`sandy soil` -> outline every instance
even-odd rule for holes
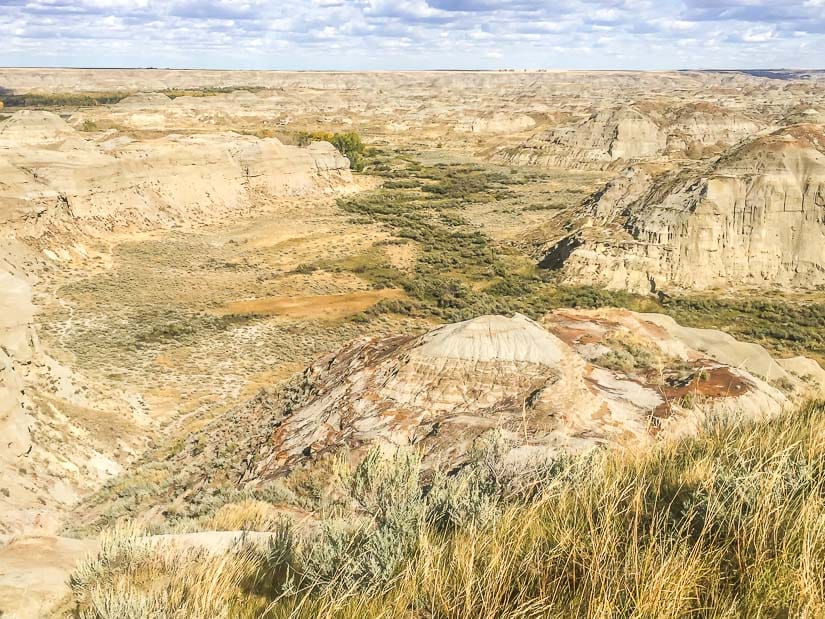
[[[373,291],[328,295],[270,297],[229,303],[217,311],[222,314],[244,313],[285,316],[296,318],[317,318],[327,320],[342,318],[363,311],[381,300],[402,299],[405,295],[403,291],[394,289],[386,289]]]
[[[98,547],[97,540],[81,540],[58,537],[31,537],[18,540],[12,539],[0,546],[0,616],[12,619],[37,619],[47,616],[49,610],[67,594],[66,582],[77,561],[88,554],[96,551]]]

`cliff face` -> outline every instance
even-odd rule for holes
[[[37,338],[33,326],[34,307],[31,301],[31,289],[27,282],[4,269],[0,274],[0,289],[3,293],[0,297],[0,434],[3,438],[3,443],[0,447],[0,470],[3,474],[2,486],[11,494],[9,486],[13,481],[10,470],[31,445],[29,429],[34,421],[25,407],[25,388],[24,375],[38,352]],[[0,495],[0,506],[4,497]]]
[[[503,158],[512,163],[553,167],[603,170],[616,168],[631,162],[653,160],[669,157],[699,158],[724,149],[764,129],[764,125],[742,114],[702,103],[694,103],[682,107],[659,109],[655,105],[625,106],[600,111],[573,125],[555,128],[535,135],[519,146],[504,151]]]
[[[50,113],[22,111],[0,124],[0,221],[15,222],[27,234],[52,233],[57,222],[103,230],[119,227],[145,227],[198,222],[255,208],[258,197],[273,198],[339,188],[350,182],[349,162],[329,144],[318,142],[307,148],[286,146],[276,139],[262,139],[230,133],[201,134],[190,136],[171,135],[160,138],[138,141],[125,136],[115,137],[109,133],[79,134],[58,117]]]
[[[107,479],[121,471],[120,461],[145,447],[153,424],[135,403],[103,396],[79,374],[64,366],[45,351],[37,335],[36,313],[31,282],[21,266],[34,258],[34,254],[10,239],[4,238],[5,245],[0,254],[0,404],[0,534],[49,534],[54,532],[62,515],[81,495],[98,487]]]
[[[811,287],[825,284],[825,134],[821,125],[802,124],[788,127],[729,150],[710,165],[650,177],[643,170],[631,169],[610,183],[589,202],[588,209],[597,222],[614,225],[612,235],[591,231],[583,234],[578,247],[571,253],[564,267],[570,279],[593,281],[599,285],[643,291],[671,286],[699,289],[727,285]]]
[[[598,112],[576,125],[554,129],[531,138],[521,146],[508,151],[504,157],[511,163],[552,167],[606,169],[619,160],[630,160],[654,156],[663,152],[666,145],[666,134],[649,116],[632,107],[623,107],[618,109]]]

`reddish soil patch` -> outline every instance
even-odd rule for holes
[[[247,301],[239,301],[230,303],[217,310],[221,314],[252,314],[277,315],[295,318],[307,318],[338,319],[361,312],[382,300],[400,299],[405,297],[405,293],[397,289],[384,289],[329,295],[291,296],[266,297]]]
[[[671,414],[671,401],[678,401],[687,396],[693,396],[703,398],[720,398],[741,396],[751,390],[751,383],[734,373],[727,367],[714,367],[695,374],[690,381],[682,385],[663,387],[662,392],[667,400],[654,411],[654,417],[665,418]]]

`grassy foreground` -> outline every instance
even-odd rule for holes
[[[268,549],[245,547],[226,555],[209,556],[197,551],[156,550],[141,538],[121,530],[107,535],[100,556],[85,561],[72,576],[73,613],[80,617],[524,617],[825,617],[825,403],[812,403],[770,421],[712,423],[699,437],[645,451],[601,451],[572,459],[539,465],[513,476],[488,452],[462,473],[452,478],[422,472],[414,455],[402,454],[385,461],[372,454],[347,477],[354,515],[345,525],[322,527],[311,535],[302,535],[282,523],[270,527],[275,533]]]

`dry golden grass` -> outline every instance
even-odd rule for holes
[[[232,503],[222,506],[205,524],[206,528],[218,531],[234,530],[263,531],[271,529],[280,518],[278,513],[270,503],[253,500],[247,500],[240,503]]]
[[[531,617],[825,617],[825,404],[819,402],[762,423],[729,423],[710,425],[701,436],[646,452],[599,452],[548,471],[538,498],[503,501],[498,516],[485,523],[446,529],[427,517],[419,521],[407,559],[388,581],[319,579],[317,572],[352,575],[349,566],[362,560],[367,545],[359,545],[357,536],[339,537],[335,551],[312,555],[311,548],[327,539],[292,543],[286,534],[267,551],[245,549],[219,558],[194,554],[171,557],[123,542],[125,550],[105,547],[101,557],[80,568],[73,582],[79,617],[129,617],[127,603],[146,613],[143,598],[151,596],[153,617],[442,617],[446,618]],[[400,477],[391,472],[392,486],[382,491],[397,494]],[[409,510],[410,495],[391,494]],[[311,562],[325,556],[329,566]],[[428,502],[423,494],[413,501]]]

